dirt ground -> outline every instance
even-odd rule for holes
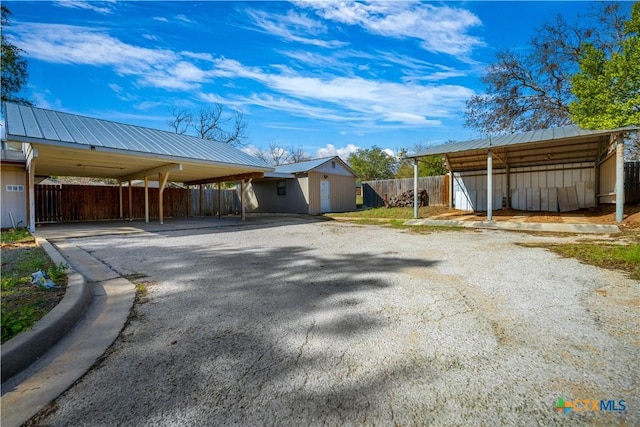
[[[493,211],[493,219],[497,221],[512,221],[534,223],[567,223],[590,224],[616,224],[615,217],[615,206],[611,205],[605,205],[597,208],[585,209],[569,212],[535,212],[523,211],[512,209],[502,209]],[[434,208],[432,212],[429,216],[434,219],[446,219],[475,220],[486,218],[486,212],[466,212],[453,209],[443,208]],[[625,206],[622,227],[636,228],[640,228],[640,205],[634,206]]]

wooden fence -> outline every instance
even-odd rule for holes
[[[53,185],[35,185],[35,193],[36,223],[111,220],[119,219],[120,215],[119,194],[119,186]],[[198,189],[165,188],[163,195],[163,214],[165,218],[181,218],[200,215],[200,198]],[[129,187],[122,187],[123,218],[144,219],[145,214],[144,195],[144,187],[131,187],[131,216],[129,208]],[[235,213],[240,210],[240,201],[234,190],[221,190],[221,197],[222,202],[220,212],[223,215]],[[203,189],[203,215],[214,215],[218,213],[217,198],[217,190]],[[149,212],[150,218],[159,218],[158,205],[158,198],[159,192],[157,188],[149,188]]]
[[[640,203],[640,161],[630,161],[625,163],[624,169],[625,179],[625,203],[629,204],[633,204]]]
[[[363,194],[363,205],[370,207],[378,207],[385,206],[385,202],[390,198],[414,189],[414,178],[401,179],[368,181],[362,182]],[[446,174],[442,176],[422,177],[418,178],[418,190],[427,190],[427,205],[432,206],[449,206],[449,178]]]

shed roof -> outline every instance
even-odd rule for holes
[[[487,152],[491,149],[499,158],[498,166],[507,164],[512,167],[551,164],[557,164],[577,162],[595,162],[608,144],[611,135],[639,130],[637,126],[630,126],[608,130],[586,130],[574,125],[500,136],[490,138],[476,139],[434,146],[423,151],[407,156],[411,158],[417,158],[434,155],[446,155],[451,169],[456,171],[473,170],[483,169],[486,165]]]
[[[280,165],[275,168],[275,172],[282,173],[301,173],[308,172],[322,165],[335,158],[335,156],[330,156],[332,157],[327,157],[294,163],[282,165]]]
[[[7,140],[32,144],[39,150],[39,156],[47,159],[46,165],[40,162],[37,167],[37,174],[69,176],[92,176],[117,178],[145,168],[153,168],[169,162],[192,165],[174,176],[172,180],[186,181],[253,171],[263,172],[273,169],[260,160],[228,144],[170,132],[44,109],[5,102],[4,107]]]
[[[349,171],[355,176],[358,175],[338,156],[332,156],[300,162],[282,165],[276,167],[274,172],[281,173],[287,173],[291,174],[300,173],[304,173],[309,172],[331,161],[338,161]]]

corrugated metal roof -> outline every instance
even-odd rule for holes
[[[7,140],[45,144],[58,143],[102,147],[123,152],[132,152],[146,154],[153,156],[158,155],[223,164],[249,166],[269,170],[273,169],[262,161],[228,144],[206,140],[192,136],[175,134],[171,132],[115,122],[11,103],[4,103]]]
[[[477,150],[485,150],[489,148],[502,147],[531,143],[546,142],[557,140],[564,140],[586,136],[599,135],[604,135],[622,131],[629,131],[640,130],[637,126],[631,126],[610,130],[586,130],[574,125],[569,126],[532,131],[489,138],[469,140],[435,146],[428,149],[408,156],[410,158],[459,152]]]
[[[308,172],[322,165],[335,158],[335,156],[331,156],[333,157],[328,157],[295,163],[277,166],[275,169],[275,172],[280,173],[301,173]]]

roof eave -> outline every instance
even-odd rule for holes
[[[149,159],[164,160],[170,162],[180,161],[185,163],[198,164],[202,164],[214,166],[239,167],[257,171],[266,172],[273,171],[275,168],[239,163],[231,163],[184,157],[161,154],[119,149],[72,142],[65,142],[28,137],[19,135],[7,134],[6,137],[8,141],[27,143],[38,145],[54,146],[80,150],[85,150],[132,156]]]

